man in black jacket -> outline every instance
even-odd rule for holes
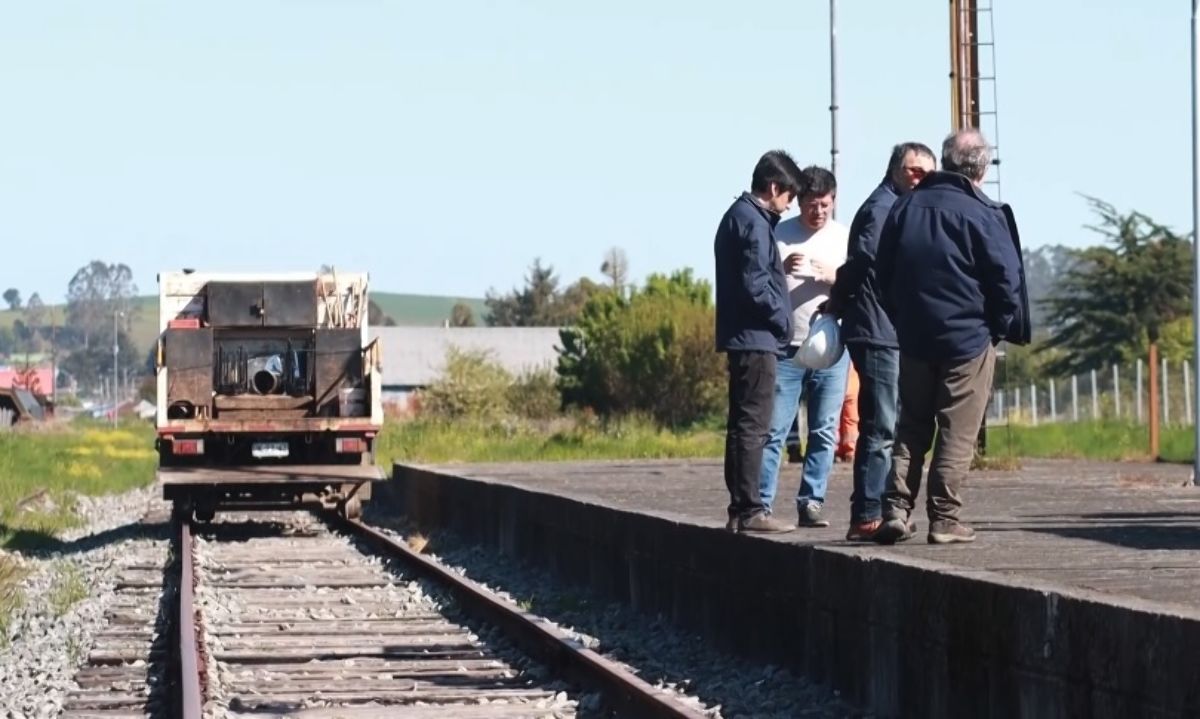
[[[884,178],[859,209],[850,226],[847,262],[839,269],[826,309],[841,318],[842,336],[860,380],[857,402],[859,414],[859,434],[854,453],[853,486],[848,540],[869,540],[882,523],[881,497],[890,468],[898,410],[899,353],[895,330],[881,306],[874,268],[881,227],[898,196],[908,193],[927,175],[935,169],[935,156],[929,147],[916,141],[895,145]]]
[[[774,227],[800,191],[800,169],[786,152],[772,151],[762,155],[753,172],[750,192],[743,193],[723,215],[713,243],[716,263],[716,349],[727,354],[729,378],[729,402],[725,458],[725,480],[730,497],[727,529],[745,532],[784,532],[794,528],[767,514],[759,495],[759,478],[772,410],[777,358],[784,354],[792,335],[792,316],[779,252],[774,237]]]
[[[929,174],[913,191],[895,202],[882,229],[875,270],[885,308],[896,330],[901,357],[899,382],[900,414],[891,468],[884,497],[884,522],[873,538],[885,544],[910,538],[913,531],[909,519],[921,482],[924,459],[937,433],[930,466],[926,505],[930,523],[928,541],[940,544],[974,541],[975,531],[961,521],[959,488],[969,469],[992,383],[996,344],[1002,341],[1025,345],[1030,339],[1028,300],[1018,233],[1011,209],[988,198],[979,187],[992,160],[988,144],[978,129],[965,129],[949,135],[942,147],[943,171]]]

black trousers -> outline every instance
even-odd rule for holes
[[[767,441],[773,406],[777,359],[775,353],[754,351],[729,351],[727,357],[729,378],[728,393],[729,402],[724,470],[726,484],[730,495],[729,516],[748,518],[765,510],[760,495],[760,479],[764,447]]]

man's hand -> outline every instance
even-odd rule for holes
[[[841,310],[840,305],[832,298],[828,299],[817,307],[817,312],[840,318]]]
[[[787,274],[795,276],[799,274],[806,266],[806,258],[804,254],[798,252],[788,255],[784,260],[784,269]]]

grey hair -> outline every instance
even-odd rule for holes
[[[911,141],[897,144],[893,147],[892,153],[888,165],[887,172],[892,175],[899,171],[902,166],[904,158],[910,152],[920,156],[925,156],[936,162],[936,158],[932,149],[920,142]]]
[[[964,175],[974,181],[981,181],[986,174],[988,167],[991,163],[991,151],[987,141],[977,128],[963,128],[948,135],[942,144],[942,165],[944,170]]]

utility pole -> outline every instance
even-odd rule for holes
[[[830,78],[830,90],[831,150],[831,161],[830,170],[836,179],[837,173],[838,146],[837,135],[837,120],[838,104],[837,100],[836,11],[837,0],[830,0],[829,9]],[[834,205],[832,216],[836,217],[836,204]]]
[[[1192,102],[1192,175],[1193,189],[1192,208],[1193,230],[1193,270],[1194,274],[1192,315],[1194,332],[1193,346],[1195,370],[1200,373],[1200,281],[1200,239],[1200,140],[1197,135],[1200,130],[1200,90],[1198,76],[1200,69],[1198,61],[1198,45],[1200,45],[1200,30],[1197,23],[1198,0],[1193,0],[1191,19],[1191,80]],[[1200,485],[1200,419],[1193,424],[1194,440],[1193,485]],[[1200,413],[1200,374],[1192,384],[1192,391],[1197,392],[1196,401],[1192,403]]]

